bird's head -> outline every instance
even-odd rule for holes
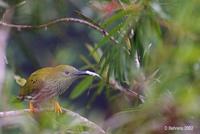
[[[83,71],[79,70],[72,66],[68,65],[59,65],[55,67],[56,70],[63,74],[64,78],[65,76],[72,79],[76,79],[81,77],[84,76],[88,75],[93,76],[99,77],[100,79],[100,75],[94,72],[89,71],[87,70]]]

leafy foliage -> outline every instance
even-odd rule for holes
[[[139,133],[198,133],[200,113],[199,107],[200,71],[200,47],[199,32],[200,28],[199,9],[200,2],[197,0],[186,1],[188,0],[108,0],[100,1],[95,0],[91,2],[91,7],[83,8],[84,2],[77,4],[74,0],[72,3],[82,10],[78,14],[82,19],[109,32],[108,36],[98,34],[94,32],[76,25],[71,27],[64,25],[54,27],[45,31],[20,31],[25,36],[16,35],[11,37],[10,43],[12,47],[8,47],[8,61],[18,52],[18,62],[10,62],[15,66],[7,69],[7,79],[5,85],[5,96],[12,97],[17,91],[16,86],[12,80],[13,68],[18,72],[26,70],[30,66],[25,66],[27,58],[35,66],[43,65],[61,64],[73,63],[82,67],[82,69],[90,69],[95,71],[101,75],[102,79],[94,80],[90,77],[85,78],[80,82],[67,94],[69,98],[69,105],[62,99],[62,106],[79,110],[95,120],[100,120],[105,127],[104,129],[109,131],[108,133],[122,134]],[[65,133],[96,133],[93,131],[91,132],[89,127],[67,116],[58,116],[50,113],[43,116],[42,125],[37,126],[38,124],[34,122],[32,126],[42,133],[50,132]],[[11,133],[21,129],[25,133],[29,132],[27,122],[33,118],[27,117],[22,122],[22,126],[17,127]],[[57,4],[49,1],[50,5],[58,5],[53,11],[53,16],[62,12],[60,7],[64,8],[63,1]],[[169,131],[170,126],[180,127],[184,129],[185,126],[189,126],[191,130],[183,131]],[[39,15],[42,9],[38,10],[37,15],[30,19],[32,24],[36,24],[40,22]],[[91,106],[83,109],[76,105],[76,100],[84,104]],[[17,108],[26,107],[23,105],[19,105],[8,102],[10,108]],[[92,95],[84,96],[89,88],[93,90]],[[48,48],[47,53],[38,53],[38,48],[42,50]],[[30,45],[25,45],[30,39],[33,43],[34,47]],[[7,126],[3,127],[3,132],[10,132]],[[87,112],[94,110],[97,107],[102,109],[97,112]],[[63,50],[70,50],[70,54],[65,54]],[[44,6],[46,2],[40,2],[41,6]],[[54,56],[60,55],[58,61]],[[83,32],[87,32],[89,36],[84,35]],[[41,46],[47,42],[48,46]],[[73,55],[78,55],[81,53],[79,58]],[[70,16],[71,6],[68,12]],[[83,41],[86,45],[86,50],[83,44]],[[19,8],[18,16],[21,13]],[[63,29],[70,29],[68,32]],[[39,65],[34,64],[35,60]],[[84,42],[84,38],[89,40]],[[12,89],[16,89],[13,94]],[[45,131],[40,131],[40,127]],[[65,62],[65,59],[71,60]],[[48,42],[44,39],[51,40]],[[39,39],[43,39],[42,43]],[[28,53],[24,50],[29,50]],[[49,124],[51,126],[44,126]],[[80,39],[79,43],[77,39]],[[61,42],[56,40],[62,40]],[[85,42],[91,42],[86,44]]]

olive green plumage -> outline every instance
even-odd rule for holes
[[[44,101],[52,100],[57,96],[61,94],[66,91],[68,87],[72,84],[73,81],[80,77],[84,75],[90,75],[100,77],[99,75],[93,72],[89,71],[80,71],[73,67],[74,66],[66,65],[59,65],[55,67],[46,67],[38,70],[32,73],[28,78],[26,82],[20,89],[18,99],[23,100],[28,100],[30,101],[29,106],[34,112],[33,108],[39,108],[41,103],[46,102]],[[61,107],[60,109],[59,103],[55,102],[56,110],[56,111],[61,112]]]
[[[48,67],[40,69],[32,73],[23,87],[21,87],[19,95],[22,98],[20,99],[30,98],[34,98],[34,96],[36,96],[40,93],[46,94],[48,96],[45,96],[46,99],[50,97],[56,96],[64,92],[78,76],[74,75],[73,73],[77,72],[78,70],[75,68],[71,66],[67,65],[58,65],[60,66],[52,67]]]

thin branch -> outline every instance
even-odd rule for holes
[[[46,23],[38,25],[27,25],[13,24],[2,21],[0,21],[0,25],[1,25],[13,28],[22,29],[30,29],[34,28],[38,29],[42,28],[46,28],[52,25],[63,22],[67,22],[65,23],[71,22],[83,24],[88,26],[98,31],[102,34],[107,37],[109,37],[110,40],[117,44],[118,44],[118,41],[113,38],[115,37],[111,36],[110,35],[105,29],[104,29],[100,27],[99,26],[92,23],[88,21],[81,19],[75,18],[71,18],[66,17],[62,18],[56,19]]]
[[[93,128],[99,132],[101,134],[106,134],[106,132],[99,126],[93,122],[82,116],[77,113],[74,112],[64,108],[62,108],[62,111],[66,114],[75,118],[78,118],[81,122],[85,123],[88,127]],[[29,109],[21,109],[23,110],[18,110],[10,111],[0,112],[0,118],[4,118],[8,117],[17,116],[23,115],[31,112],[31,110]],[[48,111],[52,111],[52,109],[41,109],[37,112]]]
[[[11,111],[0,112],[0,118],[10,117],[13,116],[17,116],[27,113],[31,112],[30,109],[25,109],[21,110]]]
[[[136,92],[130,89],[126,88],[125,88],[119,84],[116,80],[110,80],[109,83],[112,88],[116,90],[118,90],[126,94],[127,95],[137,97],[143,104],[144,102],[144,96],[139,94],[139,93]]]
[[[66,113],[71,116],[79,119],[83,122],[87,124],[87,126],[88,126],[97,130],[102,134],[106,134],[106,133],[103,129],[93,122],[82,116],[77,113],[71,111],[67,109],[63,109],[65,108],[61,109]]]

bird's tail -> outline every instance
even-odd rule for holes
[[[25,99],[23,97],[19,96],[15,97],[12,97],[10,100],[12,101],[10,102],[15,104],[16,102],[16,104],[21,102]]]
[[[18,95],[17,98],[19,101],[28,101],[32,100],[32,96],[28,96]]]
[[[24,101],[25,97],[20,95],[19,94],[16,98],[16,100],[20,101]]]

